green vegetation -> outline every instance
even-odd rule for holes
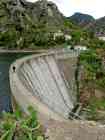
[[[41,126],[37,118],[37,112],[32,109],[34,108],[30,107],[28,109],[29,113],[31,114],[27,116],[22,114],[22,113],[18,108],[16,112],[12,113],[6,113],[4,112],[1,119],[0,124],[0,140],[44,140],[43,134],[41,128]]]
[[[13,48],[20,49],[29,49],[27,48],[34,49],[38,49],[43,48],[47,49],[51,47],[51,48],[55,46],[65,46],[62,44],[72,45],[70,46],[79,45],[85,45],[90,48],[96,48],[101,46],[101,47],[105,48],[105,43],[101,41],[94,37],[94,33],[92,32],[87,32],[86,30],[82,29],[76,25],[71,22],[70,19],[65,18],[61,15],[59,11],[54,10],[52,11],[56,16],[52,17],[52,18],[48,16],[46,9],[43,14],[43,9],[37,7],[40,6],[39,2],[35,5],[37,10],[36,13],[32,14],[33,11],[22,6],[21,5],[16,7],[15,3],[11,0],[4,0],[6,1],[1,0],[0,3],[0,47],[8,49],[15,49]],[[65,40],[65,36],[66,34],[71,36],[73,38],[70,40]],[[59,35],[59,31],[61,31],[62,35],[63,36],[57,36],[54,40],[54,36],[57,32]]]
[[[105,84],[104,87],[103,86],[104,83],[103,83],[105,79],[105,75],[104,68],[102,63],[102,59],[96,52],[96,51],[89,50],[91,51],[87,51],[83,53],[81,53],[80,58],[80,62],[82,66],[83,64],[85,71],[84,69],[85,73],[85,81],[88,82],[95,82],[93,83],[99,86],[103,85],[102,86],[104,88],[105,88]],[[102,84],[101,82],[102,80]]]
[[[105,70],[102,62],[103,62],[102,58],[99,54],[98,55],[96,50],[91,50],[84,52],[80,54],[80,59],[79,57],[80,65],[81,66],[83,66],[83,77],[82,81],[78,81],[80,82],[82,86],[79,93],[80,103],[81,101],[84,105],[83,106],[83,108],[86,108],[87,115],[87,119],[92,119],[97,121],[98,120],[104,120],[105,112],[105,79]],[[94,93],[97,91],[98,89],[98,93]],[[83,102],[85,101],[85,105]],[[83,99],[84,98],[86,99]]]
[[[94,97],[90,99],[89,102],[88,106],[87,107],[88,111],[87,115],[88,113],[88,118],[89,120],[94,119],[96,121],[100,120],[104,120],[105,118],[104,119],[105,113],[105,99],[100,100]]]
[[[0,3],[0,47],[8,49],[14,48],[21,49],[25,49],[29,48],[33,49],[46,48],[53,47],[57,45],[59,46],[60,45],[63,43],[65,43],[64,36],[55,38],[54,40],[54,34],[57,33],[58,33],[59,29],[62,33],[65,26],[60,23],[64,20],[60,13],[56,11],[57,10],[53,11],[59,18],[58,19],[54,16],[51,20],[46,13],[46,11],[43,11],[43,8],[40,3],[44,4],[43,1],[39,3],[40,2],[37,2],[36,7],[36,13],[32,14],[31,8],[27,9],[24,7],[20,5],[20,7],[19,7],[15,5],[16,3],[11,0],[4,0],[6,1],[1,0]],[[54,25],[52,24],[54,21]],[[41,6],[40,7],[40,8],[37,7]],[[40,16],[39,14],[40,12]]]

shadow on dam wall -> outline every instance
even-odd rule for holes
[[[73,108],[76,101],[76,90],[75,77],[75,73],[77,61],[77,53],[71,52],[64,52],[62,53],[50,54],[46,54],[29,56],[25,58],[17,60],[16,62],[11,65],[10,74],[10,82],[12,93],[16,101],[21,107],[25,112],[27,112],[27,108],[30,104],[31,105],[37,109],[40,115],[39,114],[40,119],[41,117],[49,119],[53,119],[57,120],[68,119],[69,115],[69,114]],[[13,69],[14,65],[16,67],[16,71],[14,73]]]

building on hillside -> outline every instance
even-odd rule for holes
[[[58,32],[54,33],[54,39],[55,41],[57,37],[64,37],[65,41],[71,40],[73,38],[68,34],[63,33],[60,29]]]
[[[61,37],[65,35],[63,33],[60,29],[58,32],[54,33],[54,39],[55,41],[57,37]]]
[[[73,39],[71,38],[73,37],[67,34],[64,35],[66,41]]]
[[[84,51],[88,50],[86,46],[79,45],[75,45],[74,48],[74,50],[80,51]]]
[[[101,39],[99,40],[105,41],[105,36],[101,36],[97,38]]]

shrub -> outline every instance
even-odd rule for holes
[[[3,113],[0,125],[0,140],[44,140],[43,135],[42,137],[41,126],[37,118],[37,114],[35,110],[31,107],[28,108],[30,115],[27,116],[22,114],[20,110],[18,108],[17,111],[12,114],[13,113],[7,113],[5,112]]]

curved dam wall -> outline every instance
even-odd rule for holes
[[[58,53],[53,53],[37,55],[29,56],[18,60],[14,63],[11,65],[10,72],[10,82],[12,94],[16,101],[21,107],[25,112],[27,112],[27,108],[30,104],[31,105],[38,110],[39,114],[39,118],[42,120],[45,119],[63,120],[68,119],[69,115],[69,114],[73,108],[76,101],[76,93],[75,88],[76,90],[75,81],[75,72],[78,54],[75,52],[60,52]]]

